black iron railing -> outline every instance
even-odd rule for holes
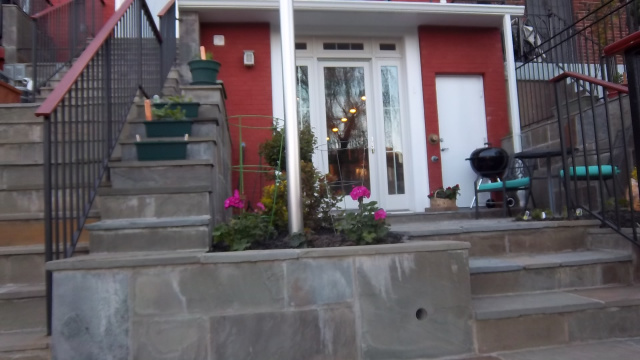
[[[31,56],[33,64],[33,72],[32,77],[34,85],[34,95],[43,86],[57,73],[66,66],[70,65],[73,59],[77,57],[88,44],[89,39],[93,38],[104,23],[103,18],[104,0],[67,0],[56,5],[45,9],[32,16],[32,37]]]
[[[520,116],[522,128],[551,120],[555,117],[554,109],[555,103],[552,86],[548,81],[566,71],[581,74],[615,83],[621,83],[625,72],[624,63],[620,57],[604,58],[603,53],[604,47],[636,31],[640,24],[640,3],[636,0],[611,0],[605,2],[585,16],[554,34],[553,32],[562,22],[556,19],[553,28],[545,29],[549,31],[549,38],[535,45],[537,30],[534,26],[532,36],[535,46],[521,54],[516,72],[520,105]],[[584,96],[593,96],[603,99],[603,92],[591,93],[593,88],[579,81],[573,91],[566,94],[574,100]],[[535,25],[535,21],[529,23]]]
[[[73,254],[102,180],[109,177],[108,163],[135,97],[139,90],[151,94],[160,94],[165,75],[162,71],[162,54],[163,39],[144,0],[127,0],[106,23],[37,111],[36,115],[45,117],[44,130],[45,253],[47,261],[69,257]],[[47,275],[47,295],[50,332],[51,296],[52,277],[50,271]]]
[[[566,72],[550,80],[555,89],[555,99],[558,112],[558,129],[561,149],[566,149],[562,156],[562,167],[559,174],[562,185],[565,205],[569,217],[579,216],[583,212],[592,216],[639,246],[636,224],[639,219],[632,205],[632,194],[631,173],[636,163],[634,159],[633,132],[632,118],[629,114],[629,97],[621,95],[628,93],[628,87],[572,72]],[[604,94],[603,98],[590,97],[588,101],[580,101],[574,104],[567,100],[571,98],[569,89],[584,86],[591,94],[599,93]]]

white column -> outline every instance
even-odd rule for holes
[[[508,14],[503,17],[503,30],[504,48],[506,60],[505,69],[506,67],[508,100],[509,110],[509,118],[510,116],[514,152],[518,152],[522,151],[520,122],[516,75],[515,70],[515,62],[511,22],[511,18]]]
[[[296,93],[295,62],[295,42],[294,27],[293,0],[280,0],[280,30],[282,53],[283,83],[284,91],[285,126],[285,138],[287,173],[288,206],[289,222],[289,230],[290,234],[298,233],[303,231],[302,203],[301,192],[300,165]]]

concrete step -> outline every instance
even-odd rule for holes
[[[403,234],[410,240],[440,240],[444,239],[469,242],[471,245],[470,256],[499,256],[513,254],[540,253],[547,253],[576,250],[586,248],[586,230],[599,226],[600,222],[591,220],[583,221],[517,221],[507,218],[468,220],[453,220],[433,222],[417,222],[392,224],[391,230]]]
[[[162,251],[183,250],[207,250],[211,239],[209,224],[211,220],[210,216],[192,216],[188,217],[178,217],[105,220],[86,226],[90,233],[90,253],[118,252]]]
[[[217,118],[197,118],[191,120],[193,121],[191,138],[212,138],[216,136],[216,131],[218,131],[219,119]],[[146,131],[144,125],[145,120],[139,119],[128,121],[128,130],[123,133],[122,140],[135,140],[137,134],[142,138],[146,138]]]
[[[560,291],[497,296],[475,297],[473,301],[475,320],[475,337],[478,353],[485,354],[496,352],[557,345],[616,338],[640,337],[640,286],[625,286],[623,287],[608,287],[566,291]]]
[[[50,339],[44,331],[25,331],[23,332],[0,333],[0,360],[50,360],[50,353],[49,349]]]
[[[0,164],[0,190],[31,189],[44,189],[44,164]],[[76,164],[64,166],[60,165],[56,167],[52,165],[52,175],[54,177],[57,169],[58,179],[61,184],[64,176],[66,183],[90,183],[89,178],[97,175],[96,163],[86,163],[84,164]],[[77,179],[76,175],[80,175],[80,180]]]
[[[214,161],[217,157],[216,151],[218,151],[217,145],[215,139],[211,137],[205,138],[189,137],[187,143],[187,149],[186,156],[187,160],[205,160]],[[122,161],[138,161],[136,140],[125,140],[121,142],[120,140]],[[142,138],[140,142],[170,142],[181,141],[185,138]]]
[[[22,103],[18,104],[0,104],[0,123],[13,123],[27,121],[42,121],[42,118],[36,117],[35,112],[42,103]]]
[[[45,282],[45,249],[43,243],[38,245],[16,246],[0,246],[0,285],[15,284],[41,284]],[[74,254],[78,255],[86,255],[88,252],[88,243],[79,243]]]
[[[43,213],[20,214],[14,213],[4,215],[0,214],[0,247],[7,246],[17,246],[42,245],[44,241],[44,236],[45,226]],[[86,223],[96,222],[99,215],[97,211],[91,210],[90,217]],[[80,238],[80,243],[88,243],[88,231],[82,231]],[[64,225],[61,220],[60,226]],[[71,224],[71,219],[67,221]]]
[[[0,333],[7,332],[41,330],[46,328],[46,312],[45,289],[44,284],[8,284],[6,285],[0,285]]]
[[[25,120],[19,123],[0,122],[0,142],[6,142],[10,141],[17,142],[43,142],[43,122],[39,120]]]
[[[101,215],[103,220],[130,218],[161,218],[179,216],[196,216],[207,215],[211,213],[210,206],[211,186],[196,186],[192,187],[160,188],[154,189],[118,189],[104,188],[99,193],[98,202]]]
[[[632,282],[632,270],[631,266],[632,256],[629,252],[616,250],[583,250],[578,251],[543,254],[533,254],[517,256],[489,257],[473,257],[468,261],[471,275],[471,291],[473,295],[481,295],[502,294],[575,288],[593,287],[617,284],[628,284]]]
[[[631,338],[629,339],[621,339],[583,343],[561,346],[496,354],[492,356],[479,358],[468,358],[468,360],[556,360],[637,360],[640,349],[640,338]]]
[[[43,164],[43,142],[16,142],[9,140],[7,141],[0,141],[0,165]],[[80,143],[72,142],[67,142],[66,145],[59,143],[57,153],[59,158],[64,158],[68,161],[78,161],[95,159],[96,157],[93,153],[94,149],[99,149],[103,146],[101,142],[93,141],[81,141]]]
[[[209,160],[179,160],[175,161],[148,161],[110,162],[112,187],[115,189],[134,188],[161,188],[181,186],[209,186],[214,182],[213,163]]]

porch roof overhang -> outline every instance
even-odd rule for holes
[[[424,25],[502,28],[504,15],[517,16],[524,16],[524,6],[473,4],[408,2],[360,0],[343,1],[329,0],[295,0],[294,5],[295,26],[318,27],[342,27],[367,26],[404,28]],[[266,22],[272,24],[279,24],[279,0],[180,0],[178,10],[199,12],[200,22],[227,23]]]

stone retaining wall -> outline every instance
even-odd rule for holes
[[[262,360],[341,359],[425,359],[473,352],[472,321],[467,242],[432,241],[403,244],[319,249],[256,251],[211,254],[179,253],[158,255],[90,256],[48,263],[48,269],[54,271],[52,359],[154,359],[258,359]]]

